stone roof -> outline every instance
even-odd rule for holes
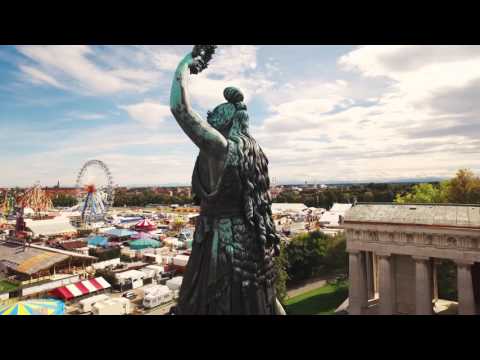
[[[455,227],[480,228],[480,205],[442,204],[389,204],[391,203],[379,204],[372,203],[370,204],[358,204],[345,213],[344,222],[383,223],[418,225],[443,226]]]

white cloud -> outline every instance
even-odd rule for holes
[[[274,88],[264,97],[270,105],[271,114],[262,125],[253,130],[270,159],[272,175],[282,179],[304,179],[308,174],[324,181],[384,180],[438,176],[452,176],[456,168],[463,167],[478,168],[475,161],[480,152],[480,144],[477,140],[480,128],[475,129],[474,121],[480,114],[478,106],[468,106],[480,92],[480,47],[449,47],[365,46],[354,50],[339,59],[338,64],[340,69],[347,73],[358,72],[365,77],[349,81],[341,80],[326,82],[321,79],[302,80],[290,83],[282,88]],[[362,82],[373,87],[373,77],[383,79],[382,92],[376,93],[370,89],[363,91],[352,91],[363,87]],[[459,110],[470,113],[459,122]],[[402,64],[412,56],[417,56],[412,64]]]
[[[42,81],[50,85],[59,84],[63,87],[89,94],[110,94],[125,91],[132,91],[141,92],[149,88],[158,78],[158,73],[130,67],[115,68],[111,67],[102,67],[95,62],[96,54],[91,46],[81,45],[68,45],[34,46],[18,46],[19,52],[29,59],[32,64],[28,66],[21,66],[20,70],[31,76],[34,81]],[[41,78],[38,74],[44,74]]]
[[[34,68],[30,66],[22,65],[18,66],[26,75],[30,76],[31,81],[38,84],[44,83],[58,88],[65,88],[65,87],[52,77],[38,69]]]
[[[233,86],[238,87],[244,93],[246,102],[251,101],[254,96],[261,96],[275,84],[273,80],[266,74],[257,69],[257,55],[258,47],[247,45],[237,45],[235,46],[221,46],[212,59],[211,63],[205,71],[198,75],[191,76],[189,80],[189,86],[192,96],[192,100],[198,104],[204,109],[210,109],[224,102],[223,91],[226,87]]]
[[[105,119],[107,115],[106,114],[98,113],[92,113],[80,112],[72,111],[67,114],[67,115],[73,118],[83,120],[98,120]]]
[[[159,126],[165,119],[172,118],[170,107],[153,101],[147,100],[141,103],[131,105],[121,106],[119,107],[128,112],[131,118],[137,121],[146,127],[151,128],[155,128]]]

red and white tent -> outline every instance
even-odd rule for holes
[[[70,300],[77,297],[97,292],[112,287],[103,277],[96,277],[98,278],[83,281],[61,287],[58,288],[52,291],[52,294],[61,298],[65,300]]]
[[[135,227],[136,230],[144,230],[148,231],[156,229],[156,225],[151,221],[147,219],[143,219],[136,224]]]

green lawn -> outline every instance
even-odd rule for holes
[[[18,286],[9,282],[4,280],[0,280],[0,293],[5,292],[9,292],[16,289]]]
[[[348,287],[347,283],[343,282],[335,285],[326,285],[322,287],[302,294],[289,299],[286,302],[286,312],[290,315],[329,315],[334,314],[335,309],[348,297]]]

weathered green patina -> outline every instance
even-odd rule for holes
[[[279,254],[279,239],[276,233],[271,213],[271,199],[269,193],[268,161],[262,150],[248,130],[248,115],[242,92],[233,86],[225,89],[224,96],[227,101],[208,113],[206,122],[193,110],[190,104],[187,83],[188,72],[196,74],[204,70],[215,50],[215,46],[199,45],[179,63],[175,73],[171,93],[171,110],[180,126],[200,150],[192,177],[192,190],[200,204],[201,210],[195,231],[192,252],[182,284],[176,314],[284,314],[276,297],[274,284],[276,276],[272,260]]]

